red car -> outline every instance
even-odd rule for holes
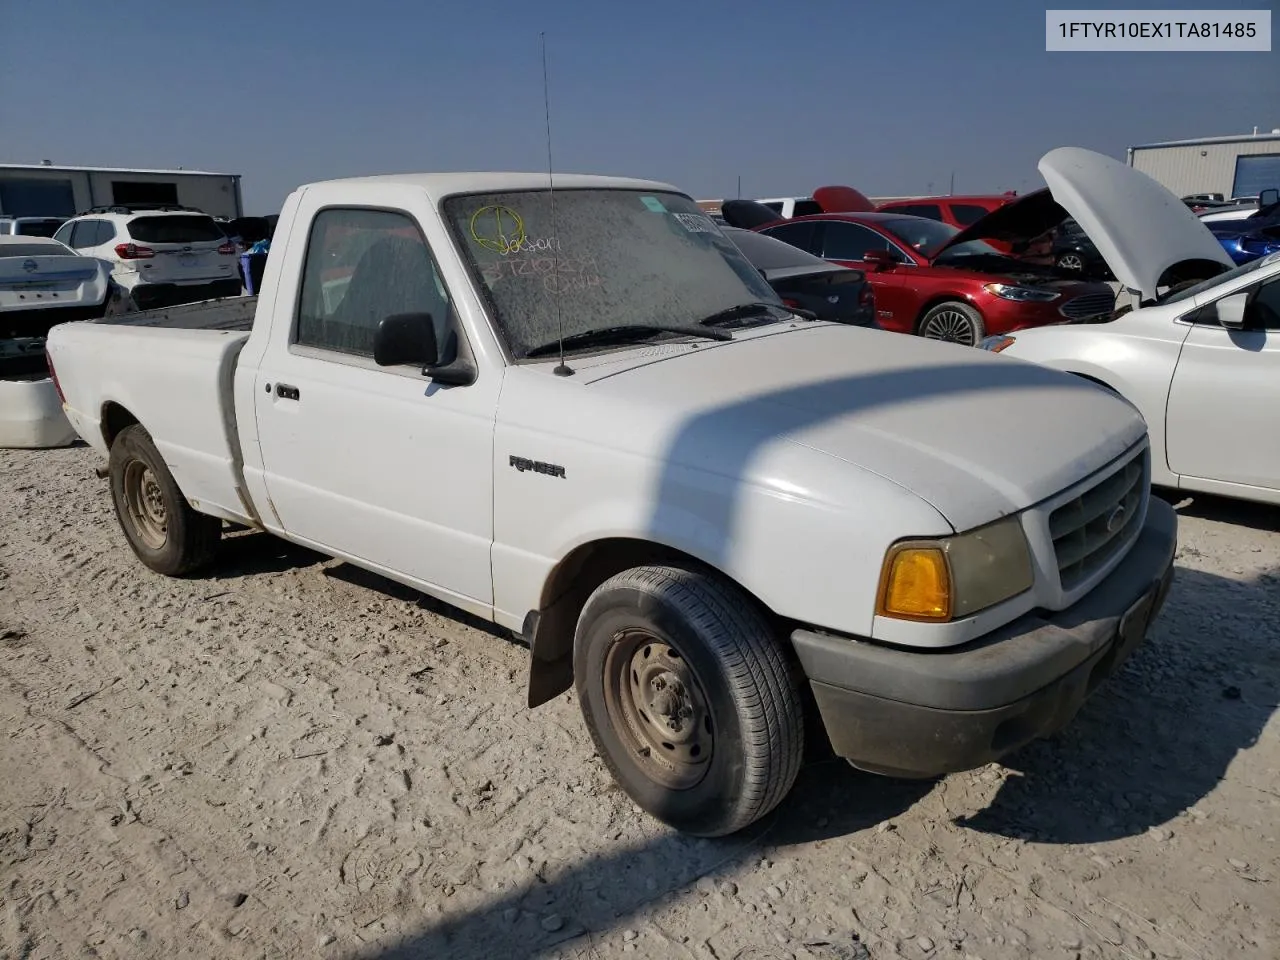
[[[988,195],[924,197],[896,200],[880,204],[875,210],[881,212],[921,217],[946,223],[963,230],[1016,198],[1016,194],[1011,191],[1003,194]],[[1005,253],[1012,252],[1010,245],[1002,241],[989,241],[990,245]]]
[[[1067,215],[1045,189],[1009,202],[963,231],[935,220],[884,212],[831,212],[779,222],[773,212],[747,201],[726,201],[723,214],[730,224],[749,227],[832,261],[862,270],[873,287],[879,324],[883,329],[976,346],[985,336],[1098,316],[1112,312],[1116,296],[1108,284],[1068,278],[1054,267],[1014,260],[984,242],[987,237],[1015,245],[1045,234]],[[854,201],[842,202],[838,188],[824,188],[823,208],[830,211],[857,209]]]

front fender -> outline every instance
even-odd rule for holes
[[[872,628],[881,564],[891,542],[906,536],[942,536],[954,530],[932,506],[893,482],[808,447],[784,441],[762,449],[743,476],[734,477],[606,449],[563,451],[564,460],[580,465],[573,475],[542,484],[536,510],[510,508],[522,502],[515,490],[531,480],[512,471],[499,472],[495,485],[494,593],[499,622],[518,630],[527,612],[542,605],[546,581],[562,560],[587,543],[618,538],[655,544],[681,552],[718,571],[747,590],[777,615],[841,632],[868,635]]]

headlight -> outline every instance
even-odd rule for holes
[[[988,292],[1003,299],[1021,302],[1048,302],[1058,298],[1059,294],[1052,291],[1036,288],[1011,285],[999,283],[986,283],[983,288]]]
[[[1031,589],[1033,578],[1030,551],[1018,517],[1008,517],[994,523],[948,538],[902,541],[892,546],[885,557],[876,612],[882,616],[906,620],[941,622],[962,619]]]
[[[999,353],[1016,342],[1016,337],[1007,335],[993,335],[985,338],[980,342],[979,348],[987,351]]]

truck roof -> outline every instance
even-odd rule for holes
[[[550,182],[547,173],[513,172],[442,172],[436,173],[398,174],[372,176],[324,181],[307,185],[307,189],[339,185],[346,189],[362,185],[377,186],[400,185],[423,189],[435,203],[451,195],[471,193],[491,193],[547,189]],[[556,189],[580,189],[585,188],[646,190],[685,193],[675,187],[661,182],[620,177],[563,173],[555,173],[553,184]]]

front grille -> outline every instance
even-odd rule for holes
[[[1065,317],[1075,320],[1088,318],[1112,312],[1115,305],[1115,299],[1112,294],[1100,293],[1086,294],[1073,298],[1062,305],[1059,312]]]
[[[1049,525],[1058,565],[1062,590],[1069,591],[1090,577],[1119,553],[1137,536],[1145,487],[1144,452],[1140,451],[1123,465],[1097,484],[1057,508],[1050,514]]]

